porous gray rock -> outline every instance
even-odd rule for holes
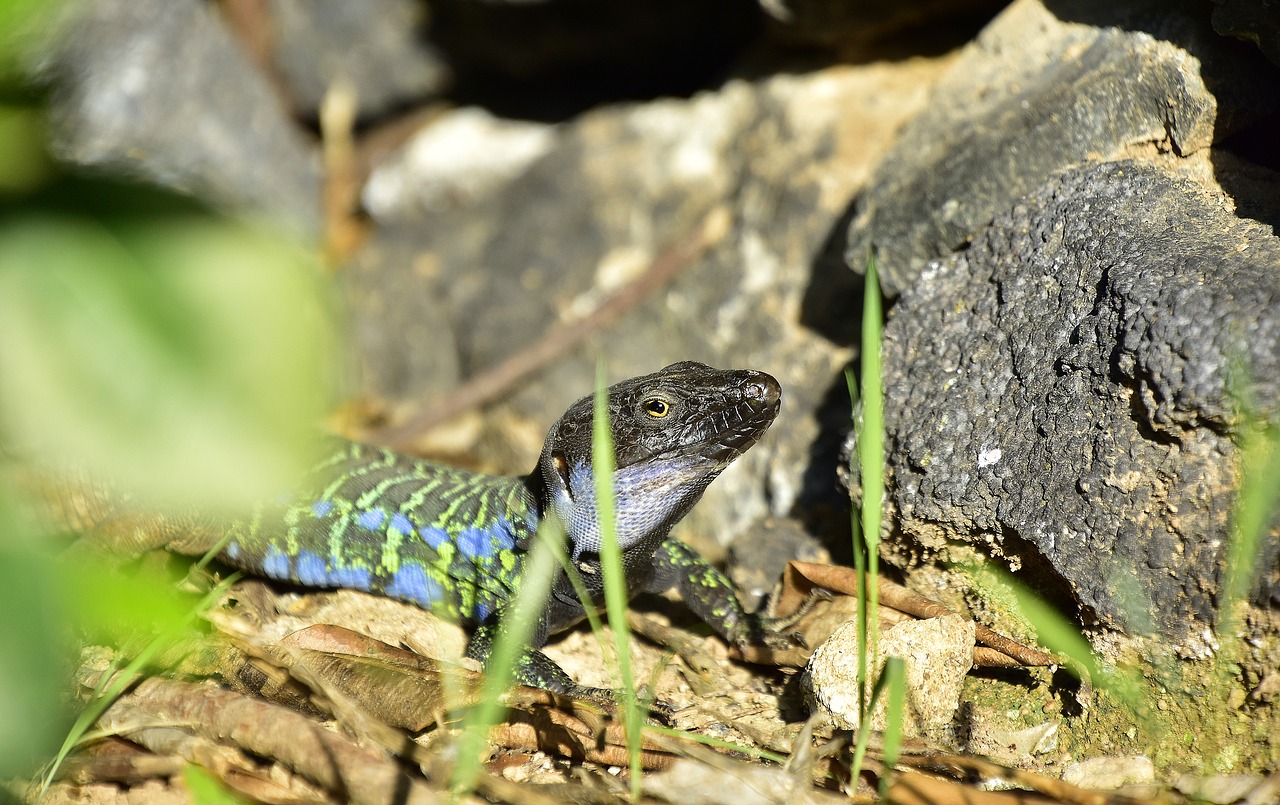
[[[900,725],[903,737],[941,739],[959,710],[964,678],[972,666],[975,641],[975,622],[953,614],[924,620],[908,620],[895,624],[880,634],[872,675],[873,679],[882,673],[887,657],[898,657],[904,660],[905,704]],[[825,711],[840,729],[858,730],[862,720],[859,708],[857,623],[850,621],[840,627],[814,651],[807,664],[802,683],[811,704]],[[871,729],[883,732],[888,725],[887,699],[883,696],[869,718]]]
[[[1235,437],[1242,422],[1229,386],[1233,366],[1242,367],[1261,415],[1280,412],[1280,241],[1267,226],[1234,217],[1228,198],[1149,163],[1130,161],[1080,167],[1043,186],[1001,215],[962,254],[930,265],[916,285],[902,296],[885,330],[885,386],[892,503],[904,541],[887,546],[893,561],[908,565],[924,553],[963,560],[966,545],[1007,560],[1034,589],[1082,609],[1086,620],[1166,636],[1189,653],[1207,650],[1201,636],[1214,617],[1237,478]],[[1260,559],[1263,580],[1254,600],[1275,596],[1280,542],[1273,532]]]
[[[69,6],[74,15],[40,69],[52,88],[49,111],[52,148],[58,158],[71,164],[151,182],[223,206],[260,213],[307,233],[320,231],[320,171],[317,151],[290,122],[264,78],[249,62],[220,19],[215,6],[193,0],[92,0]]]
[[[1239,127],[1276,109],[1280,99],[1274,91],[1280,76],[1252,47],[1217,36],[1199,3],[1155,0],[1121,3],[1098,0],[1016,0],[972,42],[935,86],[929,106],[908,124],[863,197],[849,231],[849,263],[859,271],[869,246],[878,248],[883,288],[893,296],[912,284],[928,261],[962,249],[996,214],[1064,168],[1078,163],[1161,153],[1174,158],[1202,150]]]

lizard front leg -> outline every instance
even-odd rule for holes
[[[744,610],[735,593],[733,584],[727,576],[708,562],[690,546],[669,535],[659,546],[654,555],[654,574],[648,588],[649,592],[660,592],[673,588],[677,589],[689,609],[728,642],[739,647],[764,643],[770,638],[762,620]]]
[[[534,648],[524,647],[518,655],[513,670],[512,679],[519,684],[611,706],[614,700],[614,693],[607,689],[579,685],[559,666],[542,652]],[[500,626],[491,622],[480,626],[474,631],[466,651],[466,657],[479,661],[487,670],[493,645],[500,631]],[[540,626],[538,631],[544,633],[540,640],[536,633],[529,645],[541,646],[545,639],[545,627]]]
[[[654,575],[646,590],[650,592],[661,592],[674,588],[678,590],[689,609],[728,642],[741,648],[756,646],[783,649],[806,645],[801,634],[786,631],[822,596],[814,594],[797,614],[779,618],[769,617],[745,611],[736,595],[733,584],[727,576],[708,562],[692,548],[678,539],[668,536],[659,546],[654,556]]]

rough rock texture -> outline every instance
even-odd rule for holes
[[[1205,148],[1240,125],[1275,109],[1280,97],[1274,91],[1280,76],[1252,47],[1217,36],[1199,3],[1157,1],[1124,3],[1096,0],[1018,0],[987,27],[936,85],[929,107],[906,127],[859,204],[849,235],[849,263],[859,271],[869,245],[877,246],[885,291],[893,295],[910,286],[928,261],[960,249],[1001,210],[1066,167],[1084,161],[1113,159],[1139,152],[1162,151],[1185,155]]]
[[[335,80],[344,79],[355,89],[361,117],[370,117],[405,104],[437,95],[447,88],[450,76],[448,67],[427,39],[427,5],[417,0],[366,0],[357,4],[343,0],[271,0],[266,4],[275,27],[273,55],[296,109],[314,118],[323,95]]]
[[[939,738],[958,712],[964,678],[972,666],[975,637],[975,623],[957,614],[937,618],[903,621],[880,634],[875,665],[878,674],[888,657],[901,657],[905,662],[906,700],[902,727],[905,738]],[[857,661],[858,651],[856,622],[850,621],[838,629],[815,650],[806,667],[804,683],[812,702],[827,712],[841,729],[858,730],[861,719],[858,709]],[[883,732],[888,722],[883,699],[871,714],[871,728]]]
[[[49,112],[53,149],[58,157],[70,163],[149,181],[218,204],[266,213],[287,224],[312,232],[319,230],[319,170],[315,150],[290,123],[263,76],[251,66],[219,18],[216,7],[193,0],[92,0],[77,6],[76,15],[43,70],[53,89]]]
[[[974,543],[1022,568],[1023,579],[1046,594],[1067,594],[1102,622],[1164,633],[1190,649],[1213,615],[1236,480],[1234,430],[1240,424],[1226,384],[1229,364],[1241,360],[1254,380],[1253,394],[1264,414],[1280,409],[1280,240],[1261,224],[1235,218],[1226,199],[1148,163],[1124,162],[1070,170],[1005,212],[960,255],[930,266],[915,287],[903,295],[885,332],[887,430],[898,528],[915,541],[899,545],[896,560],[906,563],[917,547],[946,554],[952,543]],[[1280,541],[1271,539],[1261,567],[1275,568]],[[1262,596],[1277,595],[1275,570],[1264,572]]]
[[[1152,784],[1156,778],[1155,767],[1150,759],[1141,755],[1136,756],[1107,756],[1090,758],[1071,764],[1064,769],[1062,777],[1064,781],[1079,787],[1094,790],[1115,790],[1127,785]]]
[[[383,224],[391,220],[410,222],[471,203],[490,194],[524,172],[537,159],[545,155],[555,142],[555,127],[549,124],[510,120],[496,117],[477,107],[468,107],[456,111],[419,130],[407,144],[375,169],[365,185],[362,195],[363,207]]]
[[[558,128],[551,148],[516,176],[470,194],[440,198],[428,214],[402,217],[403,207],[384,222],[348,277],[360,304],[355,328],[386,335],[362,343],[363,385],[397,416],[421,403],[406,394],[443,394],[457,381],[447,365],[435,377],[405,365],[403,355],[456,348],[454,367],[465,377],[488,368],[539,338],[551,324],[584,314],[706,219],[721,222],[706,252],[614,325],[522,386],[503,410],[524,437],[504,454],[489,444],[490,467],[526,472],[533,464],[547,426],[569,403],[593,389],[596,356],[606,356],[611,379],[649,372],[675,360],[696,359],[717,366],[749,366],[773,373],[785,388],[782,413],[766,440],[729,469],[687,521],[691,530],[726,541],[763,513],[787,514],[806,488],[819,496],[834,496],[833,465],[815,470],[811,447],[820,428],[815,416],[851,353],[841,340],[851,329],[846,304],[853,278],[827,243],[847,203],[904,116],[915,109],[935,66],[911,62],[862,68],[838,68],[753,83],[737,81],[697,97],[602,109]],[[833,304],[804,307],[812,285]],[[417,327],[402,333],[397,324],[417,321]]]

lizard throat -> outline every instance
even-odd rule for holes
[[[697,502],[708,485],[724,467],[723,463],[702,457],[682,456],[617,470],[614,475],[615,516],[618,545],[624,551],[648,540],[660,541],[675,523]],[[551,500],[551,509],[562,522],[570,539],[573,558],[600,552],[601,540],[594,480],[589,465],[579,462],[571,468],[568,488],[556,489]]]

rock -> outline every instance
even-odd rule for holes
[[[814,787],[811,781],[797,774],[796,770],[726,758],[715,764],[689,758],[681,758],[662,771],[646,773],[643,778],[645,795],[661,801],[686,805],[773,805],[780,802],[789,802],[798,805],[838,805],[849,800],[840,794]]]
[[[450,70],[436,49],[429,43],[427,5],[417,0],[369,0],[355,4],[344,0],[270,0],[265,5],[275,29],[272,36],[272,56],[296,109],[312,118],[317,117],[321,99],[335,80],[344,79],[354,88],[358,102],[358,116],[364,119],[441,94],[450,84]]]
[[[1220,805],[1239,802],[1274,802],[1276,797],[1280,795],[1280,786],[1274,779],[1268,780],[1259,775],[1219,775],[1204,777],[1185,773],[1173,784],[1177,790],[1194,800]]]
[[[1081,788],[1096,790],[1115,790],[1127,785],[1151,783],[1155,781],[1155,767],[1150,759],[1141,755],[1129,756],[1097,757],[1071,764],[1064,769],[1062,779],[1066,782]]]
[[[261,213],[308,233],[319,232],[320,177],[317,154],[283,112],[271,88],[247,60],[222,23],[214,5],[188,0],[92,0],[75,6],[75,15],[41,71],[53,87],[49,112],[53,149],[57,157],[71,164],[152,182],[219,205]]]
[[[1204,631],[1212,623],[1237,476],[1234,434],[1240,423],[1227,378],[1235,361],[1245,368],[1260,414],[1275,416],[1280,404],[1280,241],[1267,226],[1235,217],[1225,196],[1150,164],[1132,161],[1079,167],[1030,194],[979,235],[967,251],[932,266],[900,300],[885,330],[886,424],[896,526],[911,539],[887,545],[892,560],[905,567],[919,560],[918,549],[963,562],[951,547],[967,544],[1009,563],[1027,584],[1061,603],[1078,602],[1085,620],[1166,636],[1186,655],[1203,655],[1214,646]],[[1259,559],[1261,568],[1275,567],[1280,541],[1272,535]],[[1254,600],[1275,596],[1276,576],[1265,574]]]
[[[1204,149],[1232,131],[1277,109],[1279,74],[1252,48],[1216,36],[1198,3],[1153,0],[1125,3],[1085,0],[1019,0],[997,17],[954,63],[934,88],[930,105],[907,126],[861,199],[849,233],[849,263],[858,271],[870,245],[878,249],[883,286],[893,296],[914,283],[928,261],[961,249],[1000,211],[1065,168],[1081,162],[1116,159],[1137,153],[1186,155]]]
[[[1029,727],[1009,728],[992,724],[996,719],[979,719],[976,713],[966,711],[966,715],[973,726],[970,730],[979,729],[975,722],[981,722],[981,736],[967,735],[966,751],[986,755],[997,761],[1017,765],[1026,765],[1032,762],[1033,756],[1049,754],[1057,748],[1061,722],[1056,720],[1038,723]]]
[[[1254,0],[1214,0],[1215,6],[1212,17],[1214,29],[1223,35],[1232,36],[1255,44],[1273,64],[1280,65],[1280,14],[1274,5]]]
[[[395,419],[437,400],[458,384],[461,374],[457,345],[432,258],[421,252],[419,242],[403,229],[392,229],[376,234],[371,243],[357,253],[340,276],[350,318],[350,351],[357,356],[355,383],[380,415]]]
[[[959,707],[964,678],[972,665],[975,623],[956,614],[938,618],[904,621],[881,633],[875,666],[877,675],[890,655],[905,659],[906,704],[902,728],[906,738],[936,736],[951,723]],[[857,625],[852,620],[838,629],[814,651],[805,670],[804,684],[812,702],[825,710],[841,728],[856,730],[860,723],[857,677],[858,662]],[[883,699],[871,716],[871,728],[882,732],[887,724]]]
[[[1271,704],[1275,700],[1280,698],[1280,672],[1273,671],[1262,676],[1258,683],[1249,694],[1249,700],[1255,703]]]
[[[733,544],[728,561],[729,573],[741,601],[750,610],[755,610],[761,601],[772,593],[778,583],[779,570],[792,560],[819,563],[831,563],[830,555],[817,538],[808,532],[802,524],[793,519],[769,517],[754,524]]]
[[[375,333],[393,323],[419,322],[413,347],[427,351],[434,331],[464,377],[488,368],[537,340],[551,325],[584,315],[705,221],[713,230],[706,251],[612,326],[519,386],[492,418],[523,434],[518,443],[481,444],[481,461],[506,471],[529,471],[547,427],[570,403],[594,388],[597,356],[605,356],[610,380],[650,372],[676,360],[695,359],[717,366],[750,366],[775,374],[784,388],[783,412],[765,440],[728,469],[681,527],[711,555],[765,514],[786,515],[804,497],[840,504],[830,469],[811,454],[824,406],[834,406],[840,426],[849,420],[841,369],[851,355],[846,305],[805,305],[810,292],[835,297],[851,277],[837,251],[826,248],[847,204],[903,118],[923,96],[922,83],[937,70],[925,62],[857,68],[842,67],[754,82],[736,81],[688,100],[672,99],[602,108],[553,129],[550,147],[522,170],[427,209],[416,201],[382,219],[350,279],[362,300],[355,327]],[[434,383],[403,360],[385,354],[401,336],[394,325],[384,337],[367,339],[359,361],[375,384],[366,390],[397,412],[413,407],[405,392],[447,389],[448,366]],[[423,198],[412,174],[402,177],[404,198]]]
[[[477,107],[467,107],[445,116],[419,130],[410,141],[391,158],[379,164],[366,183],[362,197],[364,208],[379,222],[408,221],[436,214],[451,207],[464,207],[496,192],[523,172],[555,144],[554,127],[546,124],[499,119]]]

